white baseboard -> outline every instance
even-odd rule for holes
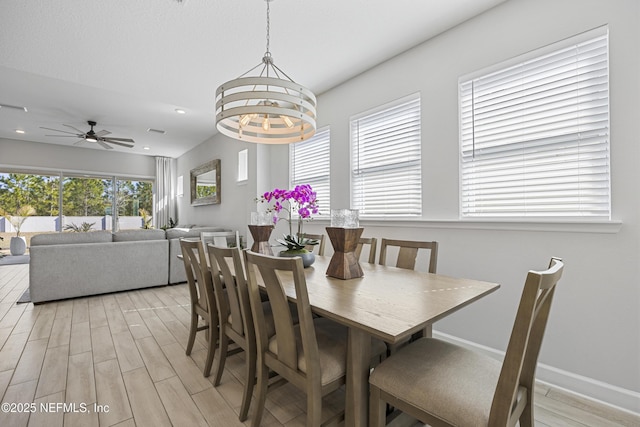
[[[587,377],[579,375],[544,364],[538,364],[536,372],[536,380],[578,395],[582,397],[594,400],[640,416],[640,393],[629,390]],[[434,330],[433,337],[454,343],[458,345],[478,351],[498,360],[502,361],[504,357],[504,352]]]

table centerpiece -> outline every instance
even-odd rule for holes
[[[288,248],[280,252],[278,256],[286,256],[290,257],[299,256],[303,259],[303,263],[305,267],[312,265],[315,260],[315,255],[307,249],[307,247],[317,245],[319,240],[306,238],[303,228],[304,223],[313,220],[312,215],[318,214],[319,210],[316,193],[309,184],[302,184],[296,186],[291,190],[277,188],[271,191],[265,193],[257,199],[257,202],[273,204],[268,207],[266,211],[274,213],[273,219],[275,224],[282,219],[288,221],[289,233],[284,235],[282,239],[276,239],[278,243]],[[296,231],[294,234],[294,223],[296,223]]]

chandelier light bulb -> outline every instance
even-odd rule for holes
[[[292,120],[287,116],[280,115],[281,119],[284,121],[285,125],[289,128],[293,128],[294,124]]]
[[[252,119],[252,114],[248,114],[241,116],[241,117],[239,122],[241,126],[247,126],[250,122]]]

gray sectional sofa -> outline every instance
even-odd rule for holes
[[[108,231],[100,231],[81,233],[57,233],[36,235],[31,239],[30,248],[29,282],[31,299],[34,303],[120,291],[178,283],[186,281],[183,262],[176,257],[180,252],[179,238],[184,237],[191,238],[200,236],[200,231],[229,231],[222,227],[195,227],[190,229],[153,230],[129,230],[112,233]]]

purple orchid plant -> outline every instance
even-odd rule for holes
[[[303,231],[303,222],[313,220],[312,215],[318,214],[319,210],[316,197],[316,193],[308,183],[302,185],[297,185],[293,190],[279,189],[277,188],[272,191],[264,193],[257,201],[263,203],[274,203],[267,210],[267,212],[274,212],[274,224],[283,219],[287,221],[289,225],[289,234],[283,236],[283,239],[277,239],[277,242],[287,247],[287,251],[292,251],[305,252],[305,246],[316,245],[319,243],[317,239],[307,239]],[[297,214],[297,233],[293,233],[294,214]],[[284,210],[285,216],[281,217],[280,215]]]

